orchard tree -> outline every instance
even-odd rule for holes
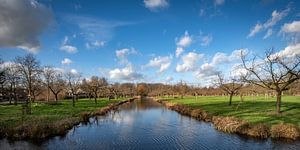
[[[232,103],[232,97],[236,94],[238,94],[241,89],[243,86],[243,85],[239,80],[234,77],[228,77],[230,78],[226,80],[223,75],[219,72],[218,74],[217,72],[217,76],[218,78],[216,82],[216,85],[225,92],[229,95],[229,105],[233,104]]]
[[[65,75],[65,77],[66,79],[68,92],[70,92],[72,97],[72,104],[74,108],[75,105],[75,99],[77,99],[77,93],[80,87],[81,78],[81,74],[71,70],[72,71],[67,72]]]
[[[242,52],[241,55],[242,65],[246,72],[242,77],[244,81],[276,92],[276,111],[279,115],[281,106],[282,92],[288,90],[292,84],[300,78],[300,55],[294,54],[289,54],[282,52],[276,52],[272,49],[266,51],[264,56],[260,57],[256,55],[249,59],[247,59],[247,55]]]

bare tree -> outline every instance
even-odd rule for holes
[[[283,53],[276,52],[272,49],[265,52],[265,56],[261,57],[255,55],[249,62],[246,58],[246,55],[242,52],[241,56],[243,67],[247,72],[242,76],[244,81],[276,92],[276,111],[278,114],[281,113],[281,102],[282,92],[289,89],[291,84],[299,79],[300,73],[300,60],[299,55],[290,56],[281,54]]]
[[[70,71],[66,73],[65,76],[67,82],[68,92],[71,92],[72,100],[72,104],[74,108],[75,105],[75,99],[77,99],[77,93],[80,87],[81,75],[79,73],[75,73]]]
[[[38,77],[38,76],[40,72],[40,64],[38,60],[32,55],[34,54],[28,54],[23,57],[16,57],[15,59],[15,63],[17,64],[19,72],[20,72],[22,80],[27,90],[28,98],[30,99],[26,100],[26,104],[29,104],[29,108],[28,113],[31,113],[31,106],[30,106],[33,99],[33,89],[34,83]]]
[[[46,68],[48,69],[44,69],[44,75],[46,86],[47,84],[47,92],[49,92],[48,90],[50,90],[54,96],[56,103],[58,100],[58,94],[63,91],[63,90],[65,87],[65,82],[63,78],[62,72],[58,71],[51,67]],[[46,97],[49,98],[49,96]]]
[[[97,104],[97,100],[99,89],[100,91],[102,87],[103,88],[108,85],[107,80],[104,78],[100,78],[96,76],[92,76],[89,83],[90,85],[91,90],[94,95],[95,104]]]
[[[42,72],[44,80],[44,83],[47,89],[47,100],[49,103],[50,95],[50,83],[53,79],[54,78],[55,70],[50,66],[46,66],[43,68],[43,72]]]
[[[13,63],[11,63],[5,66],[6,70],[6,79],[9,85],[8,84],[9,88],[9,91],[8,96],[9,94],[10,105],[13,98],[14,100],[14,104],[17,105],[18,101],[18,96],[16,91],[17,89],[17,85],[18,85],[20,81],[19,82],[20,77],[19,73],[17,69],[17,65]]]
[[[182,81],[180,81],[176,86],[176,88],[181,97],[182,100],[184,96],[185,96],[189,89],[188,85]]]
[[[229,105],[233,104],[232,103],[232,98],[235,94],[239,94],[238,93],[243,86],[243,85],[238,79],[231,77],[229,78],[231,79],[225,80],[223,75],[221,73],[217,73],[217,77],[218,77],[216,84],[217,86],[229,95]]]

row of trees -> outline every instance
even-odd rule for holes
[[[1,94],[1,99],[8,99],[11,104],[12,100],[16,105],[19,99],[24,101],[28,104],[35,101],[36,97],[45,93],[48,102],[53,95],[56,102],[59,98],[59,94],[64,95],[63,98],[71,98],[74,107],[78,97],[83,97],[94,98],[94,101],[97,105],[97,97],[103,97],[114,98],[137,95],[164,96],[182,97],[186,95],[229,95],[229,105],[232,105],[232,97],[239,94],[248,95],[266,94],[272,92],[277,98],[276,104],[278,113],[280,113],[281,99],[283,92],[291,94],[299,94],[300,64],[300,55],[285,55],[270,50],[265,53],[265,56],[260,57],[255,55],[250,58],[241,51],[241,65],[239,69],[243,71],[237,76],[225,77],[220,71],[216,75],[216,80],[213,87],[196,87],[188,85],[182,81],[177,84],[173,85],[158,83],[148,84],[150,83],[141,83],[137,84],[129,83],[119,83],[109,84],[107,80],[102,77],[94,76],[89,79],[83,79],[80,73],[69,71],[65,72],[50,66],[41,66],[39,62],[31,53],[23,57],[16,57],[14,61],[10,63],[5,63],[1,60],[1,70],[0,74]]]

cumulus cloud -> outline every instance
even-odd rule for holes
[[[181,58],[183,63],[181,64],[177,64],[176,68],[176,72],[184,72],[193,71],[197,68],[196,67],[198,60],[202,59],[204,55],[205,54],[198,54],[194,52],[190,52],[187,54],[182,56]]]
[[[134,69],[131,64],[128,64],[126,67],[122,68],[117,68],[110,71],[109,72],[109,77],[112,79],[122,80],[129,81],[139,80],[143,78],[143,75],[139,73],[137,73]]]
[[[244,54],[245,53],[249,50],[245,49],[237,49],[239,50],[235,50],[229,55],[228,55],[224,53],[219,52],[215,54],[212,60],[212,63],[210,64],[214,65],[218,65],[222,63],[227,63],[232,62],[240,58],[242,50]]]
[[[217,70],[214,65],[207,63],[205,63],[201,65],[200,69],[197,70],[195,74],[197,78],[201,79],[213,76],[215,76],[217,72]]]
[[[71,73],[75,75],[79,74],[79,72],[75,69],[71,69],[70,72]]]
[[[188,31],[185,31],[185,34],[177,41],[176,45],[179,47],[188,47],[192,42],[192,37],[190,36],[189,35]]]
[[[147,66],[152,67],[157,67],[159,68],[158,73],[162,73],[167,70],[170,66],[171,64],[172,56],[165,56],[163,57],[159,56],[157,57],[156,57],[151,60],[150,61],[147,65]]]
[[[125,64],[129,63],[127,57],[127,56],[131,54],[135,54],[138,52],[133,48],[123,48],[125,49],[116,50],[116,56],[119,60],[121,64]]]
[[[264,35],[264,39],[268,38],[272,33],[270,29],[275,25],[281,20],[288,15],[288,14],[290,10],[290,9],[288,6],[287,8],[281,11],[274,10],[271,15],[271,18],[267,20],[264,24],[257,23],[250,31],[250,32],[247,37],[250,38],[248,37],[252,37],[254,36],[259,32],[263,30],[267,30],[267,32],[265,36]]]
[[[68,65],[74,62],[68,58],[64,58],[61,62],[62,65]]]
[[[295,44],[289,45],[286,47],[286,48],[282,50],[275,54],[276,55],[280,57],[289,57],[300,56],[300,43]]]
[[[51,11],[47,7],[40,3],[34,0],[0,0],[0,47],[20,48],[34,53],[38,52],[41,45],[38,38],[41,33],[48,27],[52,20],[52,15]]]
[[[177,49],[176,47],[176,57],[179,57],[184,50],[184,48],[188,47],[192,42],[192,38],[186,30],[185,33],[185,34],[178,39],[176,37],[175,41],[176,40]]]
[[[60,48],[60,50],[64,51],[68,53],[76,53],[77,52],[77,48],[76,47],[69,44],[67,43],[69,43],[69,39],[68,36],[65,36],[64,40]]]
[[[164,8],[167,8],[169,5],[167,0],[144,0],[144,3],[145,7],[152,11],[157,11]]]
[[[290,23],[286,23],[282,26],[281,31],[285,33],[300,33],[300,21],[294,21]]]

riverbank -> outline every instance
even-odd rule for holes
[[[284,138],[296,140],[300,137],[299,127],[300,123],[299,112],[300,114],[300,97],[283,97],[282,114],[277,116],[275,112],[275,102],[272,98],[268,99],[264,99],[264,97],[257,97],[253,99],[252,97],[245,97],[242,103],[238,97],[234,97],[233,106],[228,106],[228,97],[216,97],[186,97],[182,99],[178,98],[158,98],[155,100],[163,104],[167,107],[184,115],[190,116],[198,120],[204,120],[202,121],[212,122],[216,129],[224,132],[241,134],[253,137],[262,138]]]
[[[63,100],[56,103],[36,103],[32,104],[32,115],[23,115],[21,105],[0,105],[0,135],[9,139],[15,140],[28,139],[36,139],[40,140],[56,135],[63,135],[67,133],[73,126],[79,124],[80,122],[84,122],[88,121],[89,117],[100,115],[105,115],[109,111],[124,103],[130,102],[134,100],[133,98],[127,99],[121,99],[113,100],[103,99],[99,99],[96,105],[93,100],[83,99],[77,100],[74,108],[70,100]]]

